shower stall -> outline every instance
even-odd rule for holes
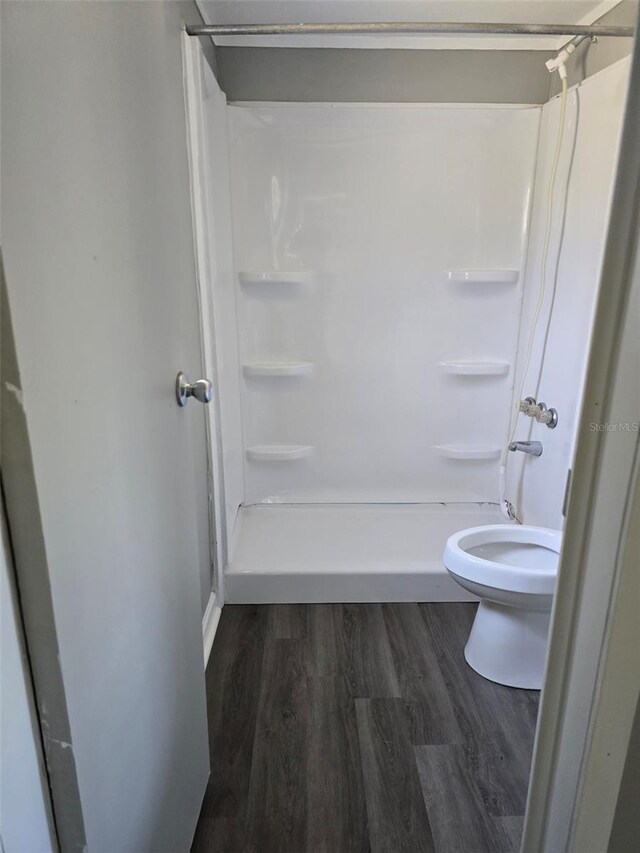
[[[562,101],[557,95],[544,104],[228,102],[201,54],[199,40],[185,35],[188,123],[205,352],[216,389],[210,420],[219,597],[231,603],[464,600],[466,593],[446,574],[441,558],[447,537],[461,528],[501,522],[499,468],[521,391],[558,409],[557,429],[520,417],[514,438],[543,442],[540,458],[509,453],[506,493],[525,523],[560,529],[602,257],[629,66],[623,59],[569,89],[551,208],[548,197]],[[543,276],[546,284],[528,366],[524,363]],[[541,269],[548,211],[552,216],[546,269]]]

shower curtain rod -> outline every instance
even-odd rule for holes
[[[634,37],[634,27],[599,24],[583,25],[561,24],[481,23],[433,22],[364,22],[344,22],[338,23],[213,24],[186,25],[186,33],[191,36],[259,36],[290,35],[415,34],[434,35],[447,34],[470,35],[536,35],[540,36],[559,35],[590,37]]]

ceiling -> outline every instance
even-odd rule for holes
[[[615,7],[620,0],[196,0],[206,23],[261,23],[409,21],[490,22],[497,23],[565,23],[588,24]],[[223,37],[215,40],[220,45],[298,47],[347,47],[376,48],[554,50],[567,41],[567,37],[495,36],[335,36],[318,36]]]

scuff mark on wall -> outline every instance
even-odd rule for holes
[[[24,408],[23,393],[21,389],[9,381],[5,381],[5,387],[8,392],[16,399],[21,408]]]

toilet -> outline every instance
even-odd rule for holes
[[[562,537],[561,531],[539,527],[511,524],[496,524],[465,529],[448,537],[442,560],[450,575],[466,590],[479,598],[480,602],[465,650],[466,661],[478,673],[488,679],[507,686],[538,690],[542,687],[550,618]]]

